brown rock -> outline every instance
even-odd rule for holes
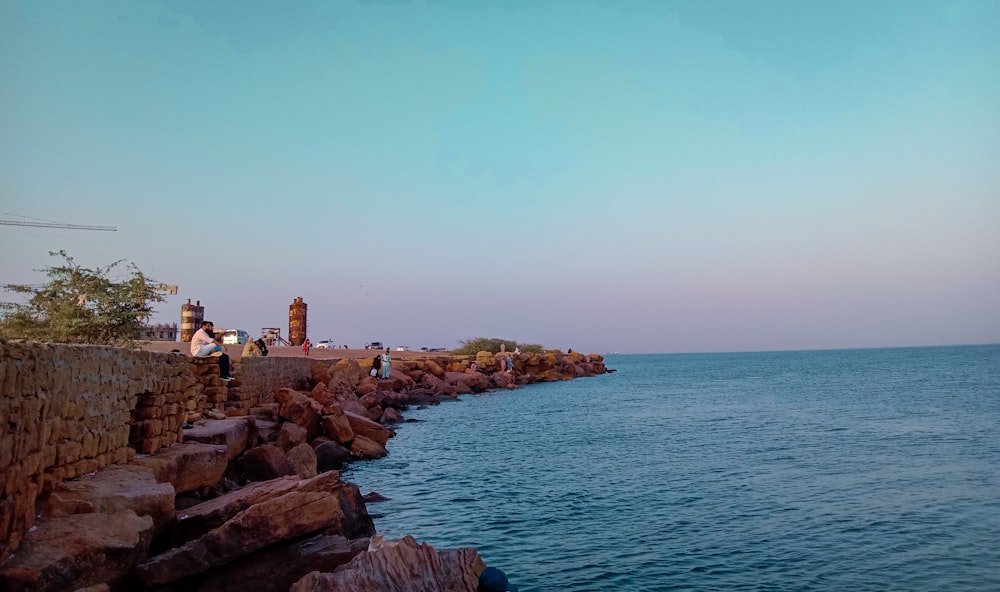
[[[329,388],[331,396],[331,405],[337,405],[344,409],[359,412],[365,407],[358,402],[359,397],[373,391],[375,389],[365,391],[364,393],[355,391],[355,387],[349,383],[348,379],[341,375],[336,375],[329,381]],[[368,385],[373,387],[374,381]]]
[[[279,415],[283,418],[306,428],[308,437],[310,440],[320,434],[320,419],[322,412],[322,406],[310,397],[297,391],[288,388],[275,390],[275,398],[279,404]]]
[[[367,418],[345,410],[344,414],[347,418],[356,437],[362,436],[376,442],[384,447],[392,433],[383,426]]]
[[[373,460],[387,456],[388,452],[384,446],[361,435],[356,435],[355,439],[351,442],[350,449],[351,453],[355,458],[365,460]]]
[[[352,388],[357,387],[363,378],[367,377],[369,373],[371,358],[368,358],[368,366],[362,367],[355,359],[347,359],[341,360],[330,367],[329,372],[332,379],[339,375],[347,379],[350,383]]]
[[[198,588],[199,592],[286,592],[293,583],[310,572],[318,570],[330,571],[348,562],[355,556],[368,548],[369,538],[362,538],[350,540],[340,535],[316,535],[300,541],[275,545],[258,551],[212,571],[202,585]]]
[[[306,428],[290,422],[286,422],[282,424],[278,433],[277,444],[281,449],[287,451],[307,441],[307,432]]]
[[[466,548],[439,552],[425,543],[418,544],[411,535],[397,541],[383,542],[375,549],[358,554],[348,563],[332,573],[312,572],[294,584],[288,592],[423,592],[431,590],[438,592],[473,592],[478,584],[478,575],[486,567],[475,548]]]
[[[239,466],[249,481],[268,481],[286,475],[294,474],[289,464],[285,452],[275,444],[266,444],[247,451],[239,460]]]
[[[227,521],[253,505],[278,497],[292,491],[309,492],[326,492],[341,496],[349,506],[351,502],[351,494],[343,492],[343,484],[338,473],[331,472],[309,479],[298,479],[294,476],[284,476],[269,481],[253,482],[242,488],[198,504],[178,513],[177,518],[171,529],[171,539],[173,546],[180,546],[205,534],[221,526]]]
[[[174,446],[159,454],[143,457],[137,457],[132,463],[151,468],[159,483],[171,483],[177,494],[216,484],[221,478],[228,463],[227,446],[204,444],[193,442]]]
[[[455,396],[455,388],[444,380],[432,374],[427,373],[421,379],[421,384],[433,392],[439,394],[447,396]]]
[[[77,480],[57,483],[52,494],[39,504],[39,509],[46,517],[55,517],[89,513],[113,514],[130,510],[139,516],[150,516],[158,529],[174,518],[174,488],[168,483],[158,483],[152,468],[134,465],[114,465],[100,470],[94,474],[84,476]]]
[[[339,406],[333,406],[327,409],[327,413],[322,417],[322,424],[324,432],[334,440],[344,445],[354,439],[354,432],[351,426],[350,422],[345,413]]]
[[[139,517],[132,510],[111,514],[90,513],[59,517],[38,524],[38,528],[27,534],[21,546],[0,572],[0,589],[62,592],[106,583],[113,587],[120,588],[137,563],[144,559],[148,552],[153,533],[153,519],[148,516]]]
[[[390,407],[383,410],[382,423],[385,424],[390,424],[401,423],[404,419],[401,413],[395,408]]]
[[[286,456],[288,464],[294,473],[301,478],[305,479],[313,477],[317,475],[317,455],[311,446],[307,443],[303,442],[289,450]]]
[[[343,520],[339,497],[323,492],[309,492],[293,491],[250,507],[237,515],[223,525],[201,537],[178,548],[169,550],[137,566],[136,573],[148,585],[160,585],[204,572],[215,566],[223,565],[271,544],[292,539],[329,527]]]
[[[326,442],[319,445],[314,448],[317,458],[317,471],[321,473],[329,471],[340,470],[347,463],[351,460],[351,452],[336,442]]]
[[[254,417],[240,417],[206,421],[184,430],[184,441],[226,446],[228,460],[233,460],[245,451],[256,438],[256,426]]]
[[[328,369],[328,364],[321,361],[315,361],[310,368],[310,373],[313,383],[318,384],[322,383],[325,384],[330,380],[330,375]]]

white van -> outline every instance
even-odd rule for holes
[[[223,334],[223,344],[236,344],[243,345],[251,339],[247,331],[241,330],[226,330]]]

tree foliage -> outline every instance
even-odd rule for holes
[[[542,346],[538,344],[519,344],[515,341],[497,338],[488,338],[478,337],[458,342],[462,345],[459,348],[452,350],[452,354],[465,355],[474,355],[480,351],[487,351],[495,354],[500,352],[501,344],[505,345],[507,352],[512,352],[519,347],[523,353],[542,353],[544,350]]]
[[[41,286],[25,285],[5,285],[5,290],[24,295],[28,302],[23,304],[8,302],[0,303],[0,336],[63,343],[102,344],[124,346],[133,345],[140,338],[143,325],[154,311],[150,303],[164,301],[165,297],[155,287],[132,263],[128,263],[124,279],[113,279],[108,276],[123,260],[95,269],[81,267],[65,251],[49,252],[63,259],[64,263],[39,270],[47,275],[49,282]]]

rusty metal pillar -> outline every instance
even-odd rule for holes
[[[195,332],[199,329],[201,324],[204,319],[204,307],[200,305],[200,300],[196,302],[193,306],[188,298],[187,303],[181,305],[181,330],[180,341],[185,342],[190,342]]]
[[[303,301],[302,297],[297,297],[290,306],[289,313],[289,341],[294,346],[302,345],[307,336],[306,332],[307,322],[307,304]]]

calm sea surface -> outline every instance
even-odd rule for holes
[[[440,549],[475,546],[487,564],[503,568],[522,591],[786,590],[847,591],[1000,591],[1000,346],[929,348],[694,355],[611,355],[606,363],[616,374],[479,395],[405,414],[421,422],[401,425],[385,459],[352,465],[345,475],[366,493],[377,491],[391,500],[368,505],[387,540],[409,534]]]

